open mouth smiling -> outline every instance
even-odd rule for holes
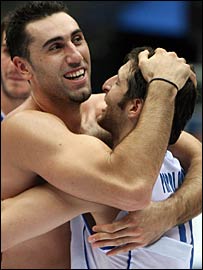
[[[69,72],[64,75],[64,78],[71,80],[76,80],[83,79],[85,75],[85,70],[86,69],[82,68],[78,70],[73,72]]]

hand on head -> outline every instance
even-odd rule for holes
[[[197,82],[195,73],[191,70],[190,65],[186,63],[185,59],[178,57],[175,52],[168,52],[164,49],[160,48],[157,48],[154,55],[149,58],[149,50],[142,51],[139,55],[139,66],[144,78],[148,82],[155,78],[162,78],[171,82],[176,85],[179,91],[184,85],[188,78],[192,80],[196,88]]]

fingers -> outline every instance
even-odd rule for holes
[[[197,85],[197,81],[196,74],[192,71],[191,70],[190,78],[193,83],[196,89]]]
[[[114,239],[110,239],[96,242],[92,243],[91,243],[93,248],[103,247],[110,246],[118,246],[129,243],[134,242],[135,242],[135,239],[131,237],[124,237],[122,238]]]
[[[143,233],[143,229],[139,228],[127,228],[122,230],[121,230],[117,232],[111,233],[107,233],[103,232],[97,233],[93,235],[89,236],[88,241],[91,243],[106,240],[112,240],[125,237],[141,237],[142,233]],[[116,243],[117,242],[114,242],[114,246]]]
[[[180,90],[184,85],[189,77],[191,77],[192,82],[193,80],[194,85],[196,85],[196,81],[195,76],[190,67],[186,62],[187,61],[183,58],[179,58],[175,52],[168,52],[162,48],[156,48],[155,53],[152,57],[148,58],[148,54],[149,54],[147,50],[144,51],[139,54],[139,66],[143,76],[147,82],[150,82],[152,79],[157,78],[162,78],[173,83],[173,84],[177,86],[178,90]]]
[[[127,252],[134,249],[142,247],[142,245],[138,243],[132,243],[119,247],[117,247],[106,253],[107,256],[111,256],[123,253],[123,252]]]
[[[93,226],[92,230],[95,232],[104,232],[113,233],[115,232],[126,228],[129,227],[130,224],[127,218],[126,217],[118,221],[113,222],[115,223],[109,224],[97,225]]]
[[[143,50],[145,51],[140,52],[138,56],[139,64],[139,65],[143,65],[141,64],[147,60],[149,55],[149,51],[147,50]]]
[[[186,63],[186,62],[185,58],[180,58],[178,59],[184,63]],[[177,56],[177,55],[176,54],[176,56]]]
[[[165,49],[161,48],[157,48],[153,51],[155,51],[155,53],[166,53],[167,51]]]
[[[130,236],[126,237],[123,237],[115,239],[111,239],[99,241],[92,243],[91,244],[93,248],[98,248],[110,246],[113,247],[119,247],[127,244],[134,243],[140,246],[144,246],[145,244],[145,243],[144,239],[140,236],[141,237],[135,237]]]

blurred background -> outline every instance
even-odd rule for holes
[[[125,55],[134,47],[141,46],[162,47],[170,51],[175,51],[180,57],[184,57],[188,62],[193,64],[195,68],[197,76],[199,94],[194,115],[185,129],[201,141],[202,141],[202,1],[64,1],[68,6],[70,13],[78,22],[85,35],[90,48],[92,60],[92,84],[93,92],[97,93],[101,92],[101,87],[104,81],[109,77],[115,74],[122,63]],[[194,219],[196,243],[194,268],[198,269],[202,268],[202,236],[202,217],[201,215]],[[1,16],[4,16],[8,11],[12,10],[17,6],[22,4],[26,1],[1,1]]]

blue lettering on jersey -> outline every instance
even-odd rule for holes
[[[178,171],[177,176],[178,181],[177,182],[175,181],[176,177],[175,176],[175,172],[161,173],[160,174],[161,181],[163,190],[164,193],[168,193],[175,192],[182,183],[184,178],[184,173],[183,169],[180,171]]]
[[[183,169],[182,170],[178,172],[178,187],[180,187],[184,179],[185,173]]]

